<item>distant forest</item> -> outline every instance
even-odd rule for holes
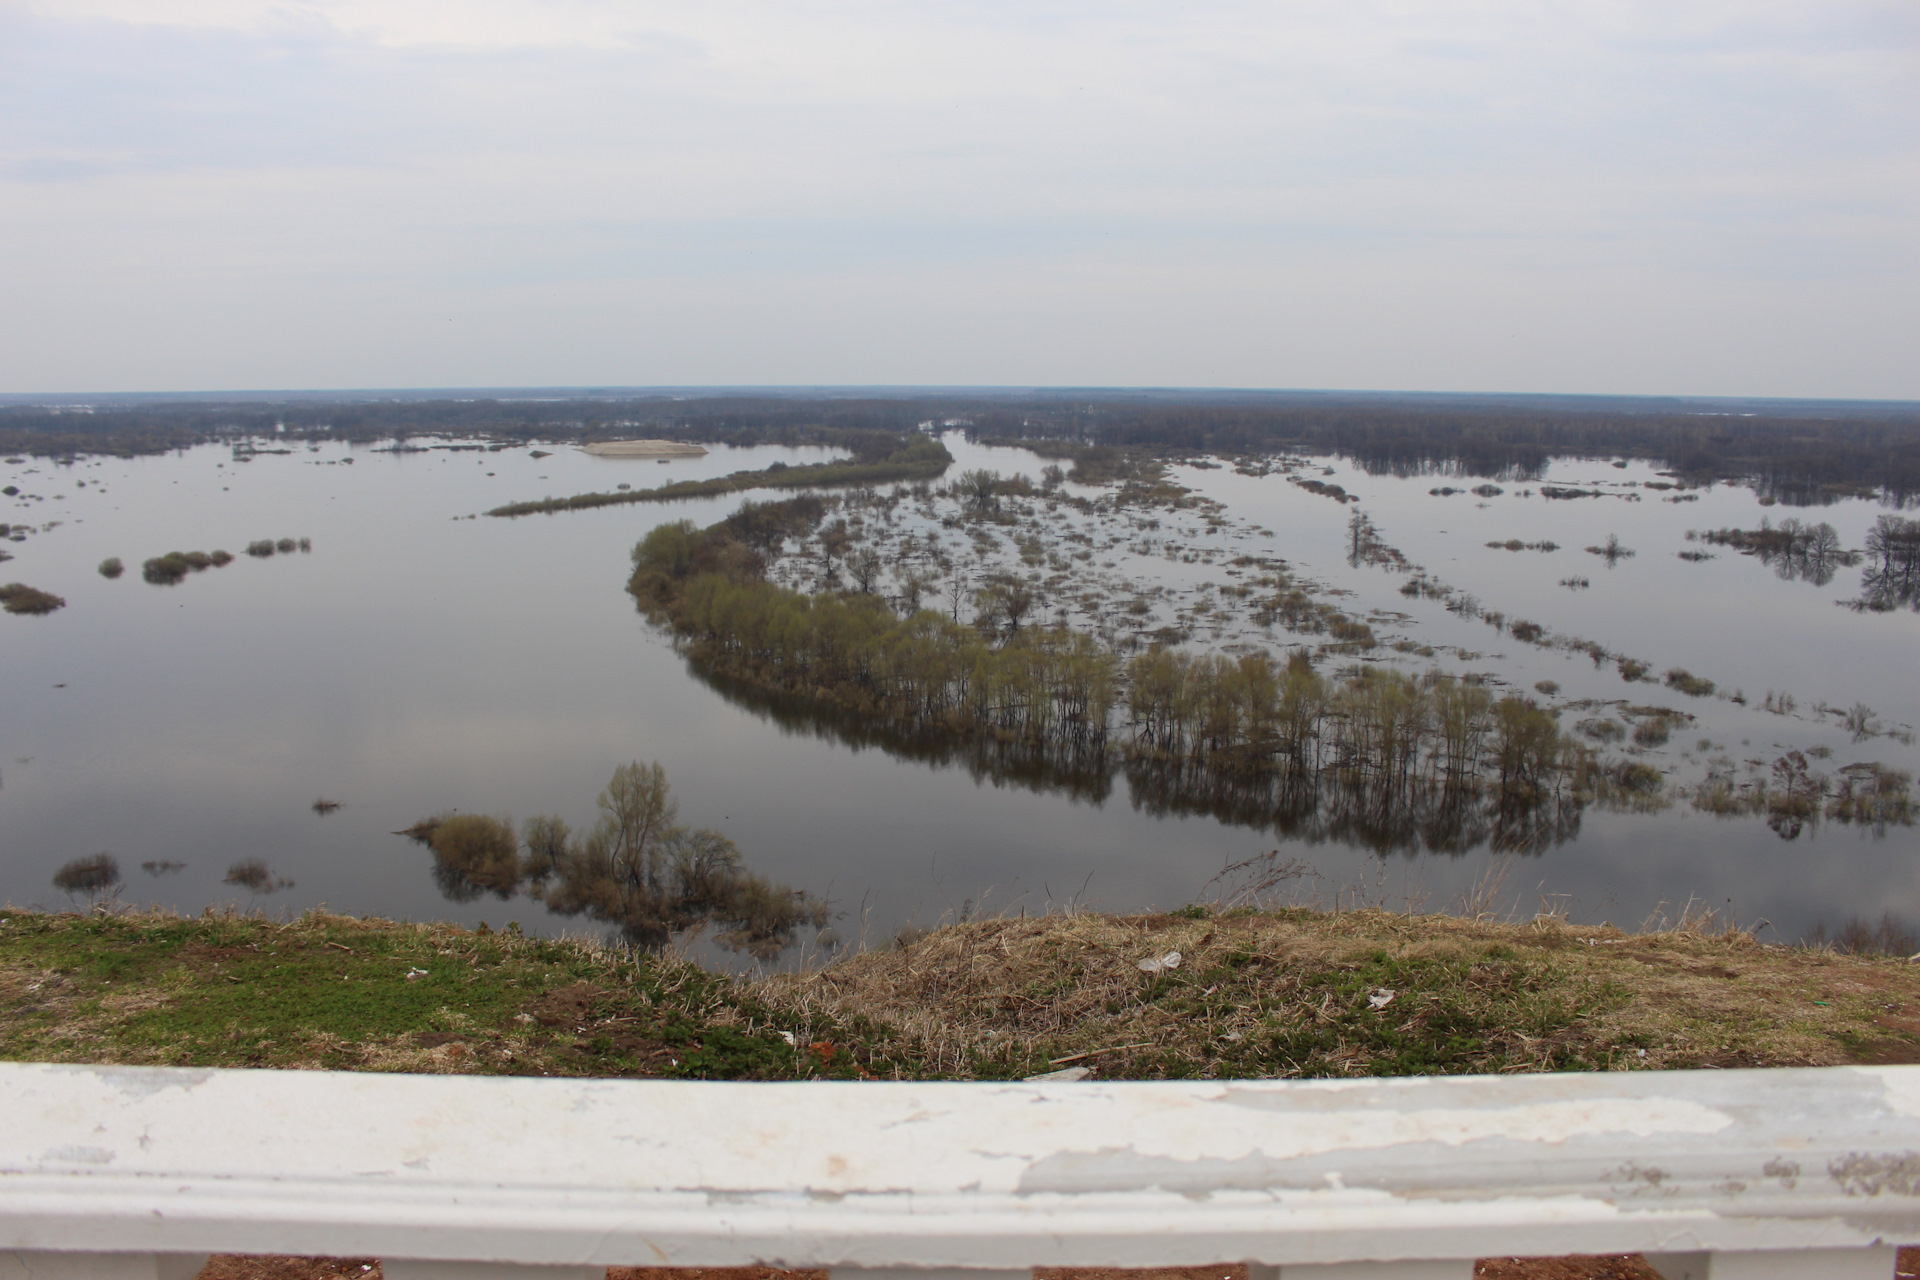
[[[1567,399],[1544,397],[1338,396],[1108,391],[990,395],[934,394],[891,397],[729,396],[548,399],[401,399],[122,403],[76,407],[0,407],[0,452],[46,456],[154,453],[208,441],[277,435],[370,443],[426,435],[485,437],[503,443],[574,442],[656,435],[706,443],[847,444],[862,433],[895,433],[930,424],[959,427],[981,442],[1032,442],[1056,457],[1120,447],[1166,457],[1294,452],[1344,456],[1370,471],[1535,478],[1554,455],[1647,459],[1692,481],[1737,481],[1788,505],[1805,506],[1859,494],[1905,505],[1920,497],[1920,410],[1908,404]]]

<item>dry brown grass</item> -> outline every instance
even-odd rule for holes
[[[928,1074],[966,1077],[1076,1065],[1107,1077],[1350,1075],[1425,1072],[1793,1065],[1920,1060],[1920,969],[1902,961],[1756,943],[1749,935],[1698,918],[1662,931],[1630,935],[1616,928],[1575,926],[1550,916],[1525,924],[1373,911],[1290,911],[1205,916],[1066,916],[993,920],[941,929],[905,946],[860,955],[823,970],[765,979],[757,992],[765,1002],[893,1030],[886,1058],[924,1061]],[[1178,950],[1181,964],[1160,974],[1142,973],[1138,962]]]

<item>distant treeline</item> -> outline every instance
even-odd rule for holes
[[[513,517],[636,503],[700,498],[759,488],[807,488],[929,480],[939,477],[953,463],[950,453],[935,438],[915,432],[903,436],[867,431],[827,430],[819,443],[836,443],[853,451],[853,459],[794,466],[777,462],[762,470],[736,472],[723,477],[682,481],[651,489],[592,492],[565,497],[511,503],[487,511],[488,516]]]
[[[1869,491],[1902,502],[1920,494],[1920,412],[1908,405],[1755,403],[1737,413],[1708,402],[1415,397],[1268,396],[1176,393],[1002,396],[925,395],[884,398],[737,396],[505,401],[477,399],[217,404],[167,403],[83,412],[27,407],[0,409],[0,451],[49,455],[157,452],[210,440],[278,434],[369,441],[424,435],[483,436],[501,441],[598,440],[654,435],[718,443],[836,443],[834,433],[877,432],[892,436],[925,424],[959,425],[981,439],[1054,441],[1057,447],[1120,446],[1170,453],[1256,454],[1295,450],[1350,456],[1372,471],[1410,473],[1441,469],[1472,475],[1534,477],[1554,455],[1642,457],[1695,480],[1722,479],[1755,483],[1764,495],[1798,506]]]
[[[929,609],[899,615],[876,595],[809,595],[769,583],[762,574],[780,541],[759,534],[785,504],[764,504],[703,530],[685,522],[660,526],[635,548],[630,590],[643,607],[682,636],[698,670],[728,684],[753,686],[836,719],[868,722],[873,738],[916,743],[919,756],[933,740],[1009,745],[1016,774],[1076,778],[1075,791],[1098,791],[1089,780],[1124,764],[1138,802],[1165,811],[1204,810],[1307,837],[1364,839],[1376,846],[1461,851],[1479,843],[1536,851],[1577,830],[1579,809],[1599,791],[1658,788],[1658,770],[1609,775],[1536,704],[1438,673],[1417,677],[1377,667],[1329,680],[1300,655],[1279,663],[1263,652],[1232,658],[1155,651],[1125,660],[1086,634],[1061,627],[976,628]],[[818,500],[793,501],[794,533],[820,518]],[[1119,718],[1128,740],[1110,742]]]
[[[901,401],[719,397],[694,400],[663,396],[624,400],[419,400],[308,402],[280,404],[165,403],[96,409],[0,407],[0,451],[53,456],[106,453],[126,456],[167,451],[208,442],[281,435],[297,439],[332,439],[362,443],[427,436],[484,437],[506,442],[561,441],[580,442],[661,435],[705,443],[857,446],[845,433],[871,432],[893,438],[927,418],[927,406]]]
[[[1574,411],[1513,407],[1431,407],[1364,404],[1285,407],[1158,404],[1103,404],[1041,413],[999,409],[975,416],[969,429],[980,438],[1012,441],[1041,439],[1199,454],[1261,454],[1287,450],[1344,455],[1375,473],[1419,474],[1438,469],[1485,477],[1537,478],[1555,455],[1645,458],[1690,479],[1752,481],[1763,495],[1796,506],[1869,492],[1903,503],[1920,494],[1920,412],[1888,410],[1885,414],[1836,417]]]

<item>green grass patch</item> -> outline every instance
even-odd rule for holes
[[[54,915],[8,910],[0,927],[0,1057],[22,1060],[595,1076],[635,1075],[735,1079],[849,1078],[872,1073],[868,1054],[831,1019],[799,1018],[767,1006],[730,980],[681,962],[582,942],[313,914],[285,924],[241,915],[183,918],[154,913]]]

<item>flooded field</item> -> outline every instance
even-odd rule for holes
[[[932,489],[842,494],[815,531],[780,548],[772,580],[807,591],[831,584],[941,611],[1000,633],[1063,622],[1126,659],[1165,644],[1187,654],[1305,654],[1324,676],[1384,667],[1534,701],[1627,782],[1518,845],[1463,827],[1276,823],[1225,803],[1167,803],[1137,770],[1069,778],[948,751],[892,751],[860,728],[697,673],[625,591],[634,543],[670,520],[706,526],[739,510],[741,495],[493,520],[482,513],[505,503],[826,461],[827,449],[714,447],[704,458],[594,458],[572,448],[201,447],[155,458],[7,462],[3,582],[20,581],[66,602],[44,616],[0,617],[0,899],[63,906],[53,875],[72,861],[112,853],[125,899],[193,910],[220,903],[579,928],[526,897],[447,899],[421,845],[393,834],[433,814],[556,815],[582,829],[617,765],[658,760],[688,825],[724,831],[756,871],[827,900],[840,945],[882,942],[903,925],[984,910],[1174,907],[1205,896],[1221,867],[1275,849],[1312,867],[1290,886],[1305,897],[1419,908],[1554,909],[1628,925],[1694,901],[1794,938],[1859,917],[1920,919],[1920,833],[1894,810],[1841,802],[1919,768],[1920,686],[1912,678],[1920,615],[1869,580],[1879,503],[1855,498],[1805,510],[1765,505],[1745,487],[1682,487],[1647,464],[1561,458],[1529,480],[1373,475],[1331,457],[1177,467],[1135,490],[1066,480],[1061,461],[945,435],[956,464]],[[1129,732],[1123,691],[1113,732]]]

